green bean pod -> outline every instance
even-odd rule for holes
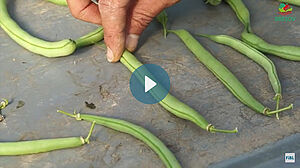
[[[87,143],[89,143],[89,139],[92,133],[95,123],[94,121],[88,135],[86,139],[82,137],[73,137],[65,138],[47,139],[30,141],[10,142],[0,142],[0,156],[9,156],[24,155],[48,152],[61,149],[73,148],[81,146]]]
[[[169,30],[169,32],[176,34],[185,44],[192,52],[197,58],[197,59],[205,65],[233,94],[236,97],[243,103],[255,111],[262,114],[267,115],[275,114],[284,111],[293,107],[292,105],[288,106],[288,107],[277,110],[272,111],[268,108],[263,105],[254,98],[240,82],[225,66],[210,54],[190,33],[185,30]]]
[[[57,5],[66,6],[68,5],[66,0],[46,0],[49,2],[53,3]]]
[[[229,46],[234,49],[243,54],[261,66],[267,72],[269,80],[275,93],[275,95],[274,99],[277,100],[277,106],[279,106],[279,101],[281,98],[281,86],[278,75],[277,74],[276,68],[273,62],[267,57],[265,55],[249,45],[237,39],[230,36],[224,35],[212,35],[198,34],[198,35],[209,38],[210,39],[218,43]]]
[[[250,24],[250,15],[249,11],[245,5],[242,0],[225,0],[231,7],[234,11],[236,14],[236,15],[238,18],[242,23],[245,27],[245,28],[248,32],[252,32]]]
[[[59,110],[57,111],[59,112],[75,118],[78,120],[83,120],[92,122],[95,121],[95,123],[115,130],[121,132],[129,134],[142,141],[148,145],[152,150],[156,152],[156,153],[165,165],[168,168],[181,168],[181,166],[172,152],[165,146],[163,142],[150,132],[147,130],[139,126],[123,120],[110,118],[106,117],[98,116],[83,114],[79,114],[79,113],[72,115],[63,111]]]
[[[15,41],[20,45],[30,51],[34,53],[42,55],[48,57],[59,57],[69,55],[71,54],[75,51],[76,47],[75,42],[69,39],[56,42],[50,42],[42,40],[32,36],[20,28],[18,24],[13,20],[10,17],[7,10],[6,5],[6,0],[0,0],[0,25],[5,32]]]
[[[237,128],[233,130],[226,130],[216,129],[213,125],[208,123],[198,112],[182,102],[170,94],[168,93],[166,97],[158,103],[162,106],[168,111],[180,118],[182,118],[191,121],[203,129],[204,129],[210,132],[216,132],[231,133],[235,133],[237,132]],[[120,60],[122,64],[123,64],[132,72],[138,68],[139,67],[143,65],[143,64],[136,59],[136,57],[129,52],[125,50]]]
[[[265,41],[253,33],[252,32],[250,26],[250,15],[249,11],[245,5],[244,4],[242,0],[226,0],[226,1],[231,7],[234,11],[241,22],[244,24],[245,28],[241,36],[243,41],[254,48],[263,52],[266,53],[272,54],[280,57],[286,59],[294,61],[300,61],[300,47],[294,46],[282,46],[270,44]]]
[[[81,37],[76,40],[75,39],[76,48],[80,48],[86,46],[94,44],[97,42],[101,41],[102,40],[104,36],[103,29],[104,28],[100,27],[95,30]]]
[[[278,56],[282,58],[294,61],[300,61],[300,47],[292,46],[283,46],[271,44],[268,43],[256,35],[252,33],[249,33],[245,31],[244,30],[241,36],[243,41],[253,47],[265,53],[267,53]]]
[[[278,0],[279,2],[283,2],[295,5],[300,6],[300,0]]]
[[[219,5],[222,1],[223,0],[204,0],[206,4],[209,3],[211,5],[215,6]]]

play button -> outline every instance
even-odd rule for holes
[[[163,99],[165,98],[169,91],[170,87],[170,81],[167,72],[159,66],[154,64],[145,64],[136,69],[132,74],[130,80],[130,89],[133,96],[139,101],[146,104],[154,104],[159,102]]]
[[[149,91],[151,89],[157,85],[157,83],[152,80],[147,76],[145,76],[145,93]]]

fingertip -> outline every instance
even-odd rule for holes
[[[133,52],[136,48],[138,43],[139,35],[135,34],[130,34],[126,37],[126,41],[125,45],[126,49],[130,51],[131,52]]]
[[[107,60],[112,63],[118,62],[120,59],[123,52],[124,51],[120,52],[117,52],[119,51],[114,52],[109,48],[111,47],[107,47],[107,55],[106,53],[107,57]]]

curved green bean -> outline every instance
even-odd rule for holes
[[[170,94],[166,94],[168,95],[162,100],[158,103],[162,106],[168,111],[178,117],[191,121],[203,129],[204,129],[210,132],[234,133],[238,132],[237,128],[233,130],[226,130],[216,129],[213,125],[208,123],[198,112],[182,102]],[[123,65],[124,65],[132,72],[138,68],[139,67],[143,65],[143,64],[136,59],[136,57],[129,52],[125,50],[120,60]]]
[[[42,40],[32,36],[20,28],[18,24],[13,20],[10,17],[7,10],[6,5],[6,0],[0,0],[0,25],[5,32],[14,40],[20,45],[30,51],[34,53],[42,55],[48,57],[59,57],[69,55],[71,54],[75,51],[76,47],[75,42],[69,39],[56,42],[50,42]]]
[[[250,15],[249,11],[245,5],[244,4],[242,0],[225,0],[231,7],[234,11],[236,14],[238,18],[242,23],[245,27],[245,28],[248,32],[252,32],[250,24]]]
[[[278,0],[279,2],[283,2],[295,5],[300,6],[300,0]]]
[[[106,117],[98,116],[83,114],[78,113],[73,115],[60,110],[56,111],[75,118],[77,119],[75,120],[80,120],[91,121],[89,122],[95,121],[95,123],[115,130],[118,131],[129,134],[142,141],[148,145],[152,150],[156,152],[156,153],[163,162],[167,168],[181,168],[180,163],[179,163],[174,155],[157,137],[147,130],[139,126],[123,120],[110,118]]]
[[[193,53],[198,59],[201,62],[228,88],[240,101],[255,111],[262,114],[267,115],[275,114],[284,111],[293,107],[292,104],[290,106],[278,110],[270,111],[270,109],[264,106],[254,98],[240,82],[226,67],[209,53],[190,33],[185,30],[169,30],[169,32],[176,34],[185,44]]]
[[[97,42],[98,42],[102,40],[104,36],[103,29],[104,28],[100,27],[95,30],[75,40],[76,48],[80,48],[86,46],[94,44]]]
[[[210,35],[198,34],[198,35],[209,38],[210,39],[218,43],[229,46],[233,48],[241,53],[245,55],[249,58],[254,61],[262,67],[267,72],[269,80],[272,86],[275,93],[275,97],[274,98],[277,102],[277,108],[279,105],[279,101],[281,98],[281,86],[278,75],[277,74],[276,68],[273,62],[267,57],[265,55],[249,45],[237,39],[230,36],[224,35]]]
[[[245,31],[244,30],[241,36],[243,41],[253,47],[265,53],[267,53],[278,56],[282,58],[294,61],[300,61],[300,47],[292,46],[283,46],[271,44],[268,43],[256,35],[252,33],[249,33]]]
[[[87,137],[88,138],[78,137],[61,138],[51,139],[38,140],[30,141],[10,142],[0,142],[0,156],[7,156],[24,155],[40,153],[53,151],[54,150],[64,149],[77,147],[81,146],[87,143],[89,143],[89,139],[92,133],[95,123],[94,121]]]
[[[221,0],[204,0],[206,4],[209,3],[211,5],[217,6],[218,5],[223,1]]]
[[[46,0],[49,2],[59,5],[63,6],[67,6],[68,5],[66,0]]]

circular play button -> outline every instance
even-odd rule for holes
[[[164,69],[157,65],[153,64],[145,64],[136,69],[132,74],[130,80],[130,89],[133,96],[139,101],[146,104],[154,104],[159,102],[165,98],[169,91],[170,87],[170,81],[167,73]]]

